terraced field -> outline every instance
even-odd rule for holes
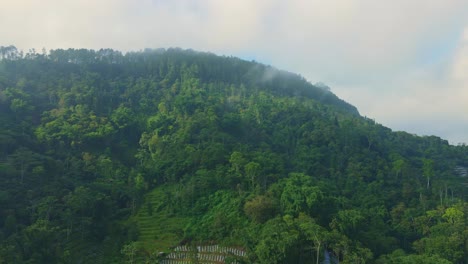
[[[145,249],[148,252],[169,252],[171,248],[179,244],[183,236],[183,229],[187,223],[187,219],[170,216],[169,213],[161,209],[164,205],[165,197],[163,192],[159,188],[153,189],[153,191],[146,195],[144,204],[134,218],[137,224],[139,235],[137,243],[138,247]]]
[[[246,252],[240,248],[219,246],[217,245],[208,245],[204,246],[198,246],[194,247],[184,246],[179,246],[175,248],[173,252],[166,256],[160,263],[165,264],[187,264],[191,263],[206,264],[243,263],[242,262],[246,257]]]

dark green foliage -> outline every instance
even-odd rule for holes
[[[271,218],[276,215],[278,206],[276,201],[271,197],[263,195],[260,195],[255,197],[251,200],[245,202],[244,207],[244,211],[247,216],[254,221],[258,223],[263,223]]]
[[[452,146],[438,137],[419,137],[403,132],[395,132],[359,115],[355,108],[337,97],[322,85],[314,86],[299,76],[264,65],[239,59],[181,49],[149,50],[124,54],[111,50],[53,50],[49,54],[21,53],[13,47],[0,47],[0,263],[112,263],[156,261],[158,253],[178,244],[198,245],[217,244],[239,247],[248,252],[246,261],[254,263],[320,263],[327,255],[343,263],[462,263],[468,259],[467,248],[466,172],[468,165],[468,149],[466,145]]]

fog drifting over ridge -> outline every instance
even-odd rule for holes
[[[12,1],[5,1],[0,12],[0,45],[14,45],[26,51],[30,48],[42,49],[71,48],[111,48],[125,51],[164,47],[182,47],[251,59],[300,74],[312,83],[322,82],[330,86],[333,92],[358,108],[361,113],[395,130],[403,130],[421,135],[437,135],[453,143],[468,142],[468,79],[468,2],[463,0],[443,1],[429,0],[397,1],[373,1],[367,0],[333,1],[250,1],[246,0],[232,1],[201,0],[197,1],[142,0],[137,2],[128,0],[76,1],[47,0],[43,1],[26,0]]]

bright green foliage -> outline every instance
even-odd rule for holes
[[[297,215],[300,212],[310,212],[317,201],[323,197],[323,195],[319,188],[315,186],[312,186],[312,177],[299,173],[292,173],[288,178],[284,180],[284,187],[283,191],[281,195],[281,206],[285,214]]]
[[[452,207],[450,207],[446,209],[445,212],[442,217],[449,223],[451,224],[464,223],[465,220],[464,213],[463,211],[458,209],[459,208]]]
[[[298,245],[299,233],[298,231],[288,225],[284,220],[280,218],[276,218],[268,222],[263,226],[260,241],[256,247],[255,252],[259,259],[260,263],[283,263],[287,262],[288,258],[291,257],[290,253],[294,251],[296,245]]]
[[[422,238],[414,242],[413,245],[414,249],[419,253],[429,255],[436,255],[456,263],[461,263],[466,255],[466,248],[464,248],[468,239],[468,233],[466,219],[460,203],[451,207],[450,207],[441,212],[436,210],[428,211],[426,219],[430,218],[422,223],[422,232],[427,235]]]
[[[214,239],[217,241],[227,240],[232,242],[240,239],[242,235],[240,232],[247,222],[246,217],[241,214],[241,201],[233,192],[219,191],[204,199],[200,199],[199,202],[194,206],[198,210],[202,210],[206,213],[193,218],[192,222],[187,226],[186,231],[189,235],[200,242],[207,241]]]
[[[321,250],[322,250],[321,246],[328,240],[328,234],[327,230],[315,222],[315,220],[305,214],[301,213],[296,221],[300,231],[304,235],[306,240],[313,244],[315,250],[316,258],[316,263],[318,264],[320,259]]]
[[[0,263],[155,263],[175,246],[185,244],[192,247],[215,244],[241,248],[247,252],[247,263],[320,263],[328,256],[342,263],[463,263],[467,260],[466,177],[461,177],[468,166],[468,149],[467,145],[453,146],[438,137],[419,137],[403,132],[394,132],[359,114],[355,107],[340,99],[328,89],[312,85],[300,76],[258,63],[187,50],[175,49],[123,53],[109,49],[93,50],[77,49],[53,50],[48,54],[22,53],[11,47],[0,47],[0,186]]]

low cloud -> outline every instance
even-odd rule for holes
[[[123,0],[78,1],[64,0],[11,0],[3,3],[0,12],[0,38],[3,46],[12,44],[26,51],[30,48],[112,48],[124,51],[164,47],[180,47],[213,52],[224,55],[233,55],[268,63],[276,67],[300,74],[312,82],[324,82],[338,95],[358,107],[361,113],[395,129],[406,129],[419,134],[436,134],[451,141],[460,140],[468,143],[468,135],[454,137],[452,133],[437,129],[447,120],[447,127],[458,130],[459,126],[449,124],[467,124],[468,86],[468,47],[468,2],[464,0],[396,0],[392,1],[350,0],[311,1],[301,0],[282,1],[278,0],[242,0],[234,1],[200,0],[195,1],[143,0],[139,1]]]
[[[468,26],[458,40],[454,50],[450,55],[436,63],[425,65],[416,65],[409,71],[395,76],[362,86],[337,86],[345,98],[359,106],[361,113],[371,116],[379,122],[396,130],[402,130],[421,135],[436,135],[449,140],[453,144],[468,143],[468,118],[467,114],[468,108]]]

